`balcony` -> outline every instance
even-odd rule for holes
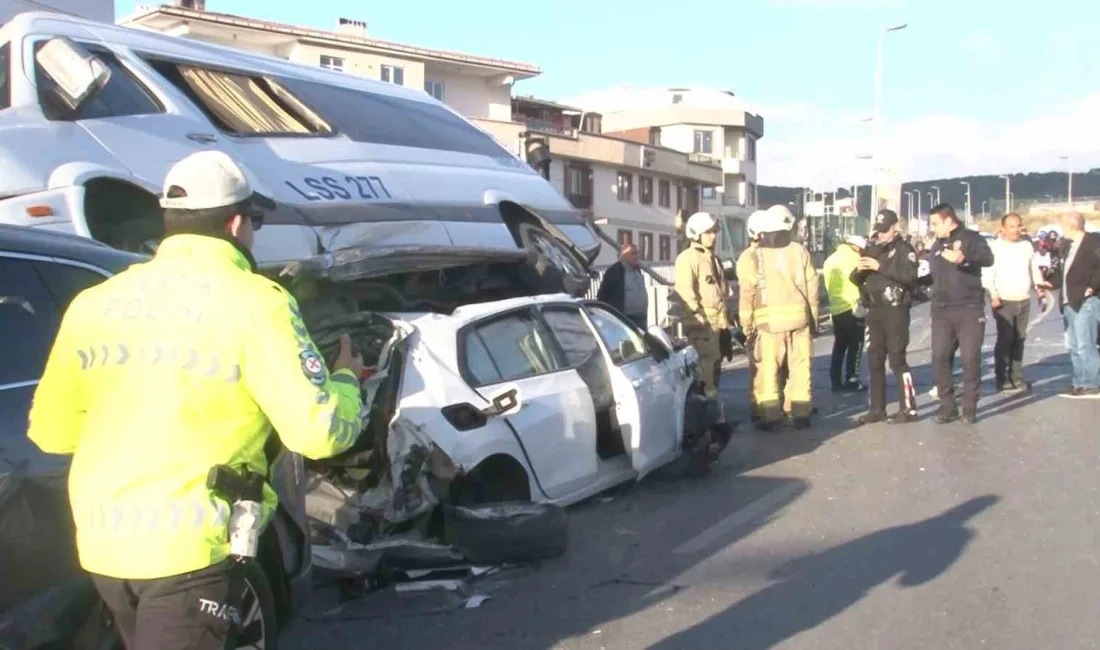
[[[662,147],[644,144],[621,138],[584,132],[564,134],[532,127],[526,123],[496,121],[473,117],[472,122],[514,153],[520,151],[519,139],[522,133],[530,130],[548,136],[552,158],[558,159],[565,158],[595,162],[618,167],[632,168],[639,172],[648,172],[680,177],[699,184],[722,185],[722,174],[719,164],[713,158],[705,157],[707,162],[698,162],[689,155]]]
[[[756,171],[756,162],[745,160],[735,157],[728,157],[721,160],[723,173],[729,175],[738,175],[743,176],[749,179],[755,179]]]
[[[571,127],[563,127],[543,120],[525,119],[520,119],[519,122],[525,126],[529,130],[554,135],[559,135],[572,138],[575,138],[578,130]]]

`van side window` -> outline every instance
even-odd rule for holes
[[[88,51],[94,54],[108,66],[111,72],[107,85],[83,105],[75,114],[56,102],[54,90],[56,84],[48,74],[36,65],[36,75],[39,101],[48,120],[82,120],[164,113],[164,108],[156,98],[122,63],[114,54],[100,48],[86,47]],[[44,40],[37,47],[44,45]]]
[[[222,131],[239,136],[266,135],[329,135],[333,130],[302,102],[277,82],[269,78],[164,61],[147,60],[153,67],[192,99]]]
[[[10,44],[4,43],[0,48],[0,110],[9,108],[11,103],[10,92]]]
[[[493,138],[444,107],[433,102],[412,100],[385,94],[291,78],[281,78],[280,82],[293,93],[314,108],[338,131],[353,141],[477,154],[500,159],[514,159]]]

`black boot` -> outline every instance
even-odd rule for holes
[[[885,421],[887,418],[885,412],[879,411],[871,411],[857,419],[857,424],[861,426]]]

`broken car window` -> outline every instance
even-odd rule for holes
[[[617,365],[631,362],[649,356],[643,337],[635,329],[611,312],[599,307],[589,307],[589,313],[601,337],[608,349],[613,362]],[[633,342],[635,353],[624,359],[620,352],[620,344],[625,341]]]
[[[478,326],[474,332],[470,332],[466,336],[479,336],[497,372],[498,381],[511,381],[548,373],[561,369],[561,365],[550,350],[547,335],[529,313],[524,312],[506,316]],[[469,376],[476,376],[467,366]]]
[[[599,348],[597,340],[578,309],[561,307],[543,310],[543,316],[561,347],[565,355],[567,364],[572,367],[578,367],[586,363],[594,353],[598,353]]]
[[[221,130],[234,135],[327,135],[333,130],[295,96],[274,80],[244,73],[210,69],[194,65],[149,60],[149,64],[187,94]]]

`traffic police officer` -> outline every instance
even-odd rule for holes
[[[873,233],[852,277],[868,304],[867,314],[870,411],[858,421],[863,424],[889,420],[892,424],[916,421],[916,395],[911,373],[905,356],[909,340],[912,295],[919,265],[915,250],[898,232],[898,216],[893,210],[883,209],[877,214],[873,229]],[[886,414],[885,366],[887,359],[896,378],[899,406],[898,412],[888,418]]]
[[[732,355],[732,343],[729,332],[730,323],[726,301],[730,292],[722,264],[714,252],[718,236],[719,225],[713,216],[705,212],[696,212],[685,223],[685,234],[691,243],[675,260],[675,290],[687,313],[683,322],[684,336],[689,339],[699,355],[702,378],[707,395],[717,397],[721,372],[721,358]]]
[[[72,454],[69,491],[81,567],[91,574],[128,650],[219,649],[233,646],[245,563],[229,551],[230,504],[207,486],[213,468],[267,475],[265,445],[274,427],[286,448],[310,458],[330,457],[352,446],[361,430],[360,361],[345,334],[331,375],[306,330],[295,300],[279,285],[256,273],[250,248],[272,200],[254,193],[241,169],[224,153],[206,150],[179,161],[166,176],[163,200],[166,237],[153,258],[77,295],[66,313],[34,398],[28,435],[45,453]],[[278,500],[273,488],[262,485],[260,526],[269,521]]]
[[[818,302],[819,280],[811,256],[804,246],[792,240],[790,226],[785,216],[774,211],[768,213],[761,224],[758,244],[741,255],[737,264],[739,287],[739,316],[747,337],[755,339],[751,353],[756,366],[755,399],[760,416],[759,429],[772,430],[782,419],[785,411],[789,413],[798,429],[808,428],[812,412],[812,332],[818,321]],[[789,368],[781,402],[780,369],[785,362]]]

